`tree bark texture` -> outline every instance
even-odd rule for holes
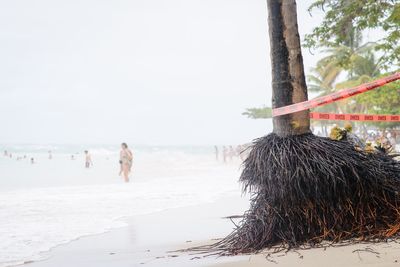
[[[296,0],[267,0],[268,12],[268,21],[271,53],[272,75],[272,107],[277,108],[308,100],[304,71],[297,21]],[[285,136],[305,134],[310,132],[310,124],[309,111],[307,110],[273,118],[273,122],[274,132],[280,136]]]

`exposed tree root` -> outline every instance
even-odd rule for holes
[[[305,245],[309,247],[317,246],[325,241],[333,243],[386,240],[397,236],[400,232],[400,162],[385,153],[368,153],[354,148],[348,141],[337,141],[308,134],[296,136],[280,137],[275,134],[270,134],[255,141],[248,157],[244,163],[244,169],[240,179],[244,186],[244,191],[252,193],[251,208],[244,215],[243,219],[229,236],[210,246],[192,249],[196,251],[206,251],[220,255],[232,255],[257,252],[264,249],[277,247],[296,248]]]

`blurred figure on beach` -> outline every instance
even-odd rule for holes
[[[84,151],[85,155],[85,168],[89,168],[92,164],[93,165],[92,161],[91,156],[87,150]]]
[[[125,182],[129,182],[129,174],[130,174],[133,162],[133,155],[131,151],[126,143],[122,143],[121,145],[120,158],[120,176],[122,172],[124,177]]]
[[[52,159],[52,151],[50,151],[52,150],[48,151],[48,159]]]
[[[219,151],[218,146],[214,146],[215,150],[215,154],[217,162],[219,159]]]
[[[226,146],[223,146],[223,152],[222,150],[223,156],[223,162],[226,163],[227,161],[228,154],[228,150]]]
[[[71,155],[71,160],[75,160],[75,159],[74,155]]]
[[[8,155],[8,151],[6,149],[4,152],[4,156],[7,157]]]
[[[382,131],[376,141],[377,143],[381,144],[381,145],[386,147],[391,145],[391,143],[390,142],[387,134],[386,131]]]
[[[35,163],[34,158],[31,158],[30,160],[31,164],[34,164]]]

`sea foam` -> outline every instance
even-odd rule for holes
[[[171,154],[158,152],[154,154],[137,155],[137,171],[131,184],[124,184],[121,178],[99,179],[101,184],[92,183],[68,185],[68,181],[48,187],[41,186],[37,187],[8,189],[0,193],[0,267],[12,266],[26,262],[40,260],[46,258],[50,249],[58,245],[66,243],[83,236],[103,233],[111,229],[126,226],[126,217],[156,212],[167,209],[193,205],[212,201],[223,196],[239,194],[240,190],[237,183],[238,171],[238,164],[225,165],[214,161],[212,155],[206,156],[193,155],[181,152]],[[50,166],[58,166],[58,171],[65,171],[64,175],[60,175],[64,180],[68,178],[69,173],[74,176],[71,180],[78,178],[83,180],[108,175],[107,170],[111,168],[110,173],[116,172],[115,167],[116,158],[109,160],[98,158],[94,159],[95,163],[103,167],[96,171],[96,165],[90,170],[84,170],[80,162],[68,163],[66,155],[54,155],[54,161],[46,160],[45,153],[40,159],[36,167],[23,162],[6,164],[2,163],[1,168],[23,168],[30,171],[23,171],[20,175],[30,173],[31,176],[19,179],[40,179],[41,175],[51,175],[53,179],[57,179],[56,173]],[[8,171],[7,179],[13,179],[13,175]],[[69,172],[75,168],[76,172]]]

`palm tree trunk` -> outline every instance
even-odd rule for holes
[[[273,92],[272,103],[272,107],[276,108],[308,100],[300,42],[297,23],[296,0],[267,0],[268,10],[268,17],[272,67],[272,88]],[[309,110],[281,116],[273,118],[274,133],[280,136],[298,135],[310,132],[310,127]]]

